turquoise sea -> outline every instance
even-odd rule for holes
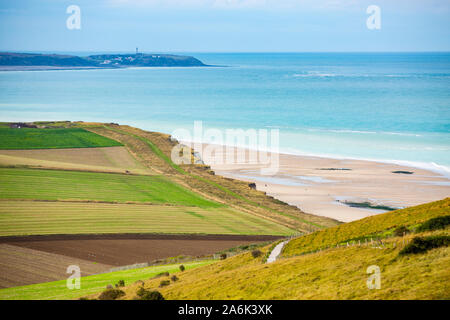
[[[192,129],[194,120],[201,120],[206,128],[229,128],[280,129],[280,150],[290,153],[400,162],[450,175],[450,53],[189,53],[205,63],[224,67],[119,69],[115,70],[20,71],[0,72],[0,121],[71,120],[114,122],[133,125],[146,129],[171,133],[177,128]]]

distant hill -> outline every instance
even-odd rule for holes
[[[59,68],[112,68],[135,67],[187,67],[206,66],[202,61],[190,56],[184,56],[164,54],[116,54],[94,55],[83,57],[69,55],[49,54],[19,53],[5,52],[0,52],[0,68],[5,69],[11,69],[10,67],[28,68],[35,67],[49,67],[50,69]]]
[[[172,67],[183,66],[187,67],[200,66],[207,66],[199,60],[193,57],[185,56],[162,54],[119,54],[121,55],[113,54],[108,54],[106,55],[92,55],[86,58],[87,61],[102,66],[112,66],[125,67],[129,66],[146,67]]]
[[[93,61],[88,60],[80,57],[67,55],[49,54],[38,54],[18,53],[0,52],[0,65],[3,66],[56,66],[65,67],[69,66],[76,67],[87,67],[85,66],[93,67],[99,65]]]

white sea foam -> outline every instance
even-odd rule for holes
[[[334,77],[339,75],[333,74],[327,74],[323,73],[325,74],[294,74],[294,77]]]
[[[303,73],[295,73],[288,76],[288,77],[299,78],[322,77],[339,77],[362,78],[400,78],[398,79],[405,78],[426,78],[443,77],[445,78],[450,76],[450,74],[446,73],[422,73],[400,74],[393,74],[373,73],[369,74],[357,73],[331,73],[315,71],[306,71]]]
[[[273,150],[269,148],[261,148],[257,151],[270,152],[278,152],[284,154],[313,157],[324,158],[336,159],[341,160],[355,160],[376,162],[383,163],[394,164],[402,166],[415,168],[427,170],[438,174],[450,180],[450,168],[446,166],[438,164],[434,162],[422,162],[418,161],[398,160],[393,159],[371,158],[367,158],[334,154],[305,152],[297,149],[291,148],[280,148],[280,150]],[[184,142],[199,143],[215,143],[212,141],[196,141],[193,139]],[[241,148],[248,148],[248,145],[232,145],[230,146]],[[225,146],[227,145],[223,144]]]
[[[296,73],[291,76],[294,77],[333,77],[340,76],[339,74],[329,73],[325,73],[313,71],[309,71],[305,73]]]
[[[308,128],[305,130],[312,132],[322,132],[341,133],[345,133],[366,134],[375,134],[392,135],[405,136],[409,136],[420,137],[424,135],[415,133],[395,132],[377,131],[354,130],[346,129],[326,129],[312,128]]]
[[[340,133],[344,133],[367,134],[381,134],[390,135],[407,136],[422,137],[422,134],[414,133],[399,132],[377,131],[358,130],[342,129],[332,129],[316,128],[298,127],[294,126],[266,125],[265,128],[270,128],[298,130],[302,131],[303,130],[309,132],[321,132]]]
[[[302,156],[307,156],[323,158],[328,158],[342,160],[356,160],[377,162],[384,163],[395,164],[397,165],[415,168],[422,169],[437,173],[450,180],[450,168],[446,166],[437,164],[434,162],[423,162],[415,161],[399,160],[387,159],[367,158],[347,156],[332,154],[324,154],[303,152],[298,150],[289,148],[281,150],[281,153]]]

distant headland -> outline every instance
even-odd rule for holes
[[[142,53],[124,54],[110,54],[92,55],[84,57],[80,56],[55,54],[20,53],[8,52],[0,52],[0,71],[26,70],[51,70],[74,69],[96,69],[138,67],[197,67],[208,66],[201,61],[193,57],[189,56],[162,54],[146,54]]]

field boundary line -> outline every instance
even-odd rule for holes
[[[56,203],[79,203],[102,204],[107,204],[130,205],[136,205],[159,206],[164,206],[182,208],[203,208],[198,206],[190,205],[184,205],[169,203],[164,203],[142,202],[137,202],[129,201],[123,202],[111,201],[95,200],[61,199],[48,199],[50,200],[42,199],[34,199],[12,198],[0,198],[0,202],[33,202]]]
[[[187,172],[177,165],[166,155],[152,142],[146,138],[142,137],[138,135],[104,125],[103,127],[108,130],[127,135],[132,136],[146,143],[155,154],[171,166],[175,170],[183,175],[186,175],[213,186],[226,193],[249,204],[284,216],[298,221],[307,224],[314,226],[321,229],[326,228],[319,224],[309,221],[303,219],[299,217],[294,216],[259,204],[244,197],[238,194],[219,184],[209,180],[203,177]]]

